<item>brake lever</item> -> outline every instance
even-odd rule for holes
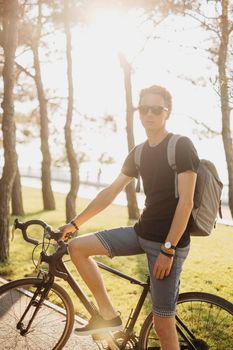
[[[65,240],[65,242],[69,240],[71,238],[76,236],[76,232],[68,232],[66,235],[64,242]]]
[[[71,238],[76,236],[76,232],[67,232],[64,238],[62,240],[60,236],[61,236],[61,233],[59,230],[55,232],[56,235],[57,233],[58,237],[56,237],[57,242],[62,242],[60,241],[66,242]]]
[[[44,237],[48,239],[51,239],[52,238],[51,235],[53,231],[52,232],[52,227],[48,225],[48,227],[47,225],[44,229]]]
[[[61,239],[62,235],[61,231],[57,229],[58,230],[53,230],[51,226],[46,226],[44,230],[44,237],[48,239],[53,239],[57,242],[62,241],[68,241],[68,239],[73,237],[74,235],[75,237],[75,231],[74,233],[70,232],[67,233],[64,239]]]
[[[45,227],[44,232],[44,237],[48,239],[53,239],[58,242],[61,235],[60,231],[58,230],[53,230],[51,226],[49,226],[49,225]]]

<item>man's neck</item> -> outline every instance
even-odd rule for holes
[[[147,132],[147,136],[148,140],[150,146],[155,146],[162,142],[166,137],[168,133],[168,131],[164,129],[162,130],[157,131],[159,132]]]

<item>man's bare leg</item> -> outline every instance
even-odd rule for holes
[[[91,256],[98,255],[108,255],[108,251],[101,243],[96,236],[91,234],[92,235],[87,235],[73,239],[69,244],[69,251],[72,261],[76,267],[80,275],[92,293],[96,300],[99,307],[100,314],[106,319],[111,319],[117,316],[117,314],[109,297],[106,289],[104,285],[102,276],[96,263]]]
[[[155,314],[153,318],[154,326],[155,330],[159,338],[161,345],[161,350],[180,350],[176,328],[176,324],[175,317],[161,317],[156,315]]]

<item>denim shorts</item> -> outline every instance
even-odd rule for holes
[[[107,250],[111,259],[115,256],[125,256],[141,254],[145,253],[147,257],[150,279],[152,305],[154,314],[163,317],[170,317],[175,315],[176,311],[176,307],[179,291],[179,286],[180,272],[181,274],[183,264],[189,252],[189,245],[183,248],[176,248],[173,264],[169,275],[162,280],[156,279],[153,275],[153,269],[156,259],[160,253],[160,249],[161,243],[156,242],[143,239],[137,235],[133,227],[121,227],[94,233],[96,236]]]

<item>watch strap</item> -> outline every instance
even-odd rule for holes
[[[167,248],[162,244],[160,248],[160,252],[161,251],[165,253],[173,256],[175,253],[175,249],[171,248]]]

